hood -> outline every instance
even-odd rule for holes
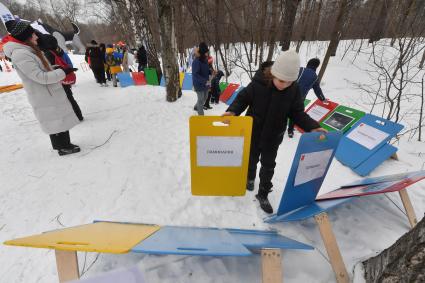
[[[6,36],[2,41],[4,45],[3,46],[4,53],[7,57],[11,58],[14,52],[15,52],[18,50],[27,50],[31,52],[33,52],[32,47],[29,46],[24,43],[17,40],[12,37],[8,36]]]
[[[267,85],[267,84],[264,73],[261,69],[259,70],[257,70],[252,80],[257,82],[263,85]]]
[[[224,75],[223,70],[222,72],[221,70],[217,72],[216,77],[219,81]]]

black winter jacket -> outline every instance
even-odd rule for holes
[[[105,61],[104,54],[98,46],[89,46],[86,50],[85,56],[85,60],[88,64],[88,59],[90,56],[90,65],[92,69],[103,69]]]
[[[259,70],[249,85],[241,91],[237,97],[227,110],[234,113],[238,116],[248,108],[246,115],[253,117],[252,144],[262,147],[267,146],[277,146],[282,142],[284,133],[286,129],[288,118],[292,119],[295,123],[307,132],[320,127],[318,123],[304,112],[304,103],[297,83],[295,82],[289,87],[281,91],[275,88],[273,84],[269,86],[265,79],[263,72]]]

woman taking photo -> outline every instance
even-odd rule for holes
[[[33,109],[35,116],[39,122],[42,129],[45,133],[49,134],[53,149],[58,150],[58,155],[64,155],[79,152],[80,148],[70,142],[69,130],[80,122],[76,116],[61,84],[66,75],[77,69],[69,68],[64,69],[57,66],[54,68],[50,65],[37,45],[37,36],[34,30],[28,22],[20,21],[8,21],[5,26],[10,34],[3,39],[5,54],[11,59],[18,74],[22,81],[23,86],[27,94],[27,98]]]

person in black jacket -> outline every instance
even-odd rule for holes
[[[39,48],[43,51],[44,55],[51,65],[56,65],[56,56],[62,59],[64,63],[67,63],[63,59],[64,52],[58,45],[57,39],[53,36],[49,34],[39,34],[38,43]],[[74,99],[72,90],[71,89],[71,83],[67,83],[65,80],[61,83],[63,87],[68,99],[69,100],[76,115],[80,121],[84,120],[81,110],[76,100]],[[67,65],[68,68],[72,68],[72,66]]]
[[[96,80],[100,85],[101,86],[107,86],[105,74],[105,69],[104,65],[105,63],[105,59],[104,55],[95,40],[92,40],[88,46],[86,50],[85,57],[85,61],[88,63],[92,70],[94,74]]]
[[[272,213],[273,209],[268,200],[268,195],[271,191],[273,185],[271,181],[274,174],[275,162],[279,146],[283,139],[283,135],[286,129],[288,117],[307,132],[312,131],[326,132],[316,121],[308,116],[304,111],[304,106],[300,91],[296,81],[300,64],[299,55],[294,51],[290,50],[281,53],[278,57],[273,65],[262,66],[256,73],[251,83],[241,91],[235,100],[222,116],[238,116],[248,108],[246,115],[253,117],[253,126],[252,131],[248,175],[247,190],[254,191],[254,182],[256,174],[257,163],[261,160],[261,167],[259,175],[260,179],[259,191],[256,197],[259,201],[261,208],[268,213]]]
[[[144,45],[141,45],[137,52],[138,70],[138,72],[140,72],[144,70],[147,66],[147,53],[145,48]]]
[[[213,78],[211,82],[211,92],[212,94],[211,103],[218,104],[219,102],[220,92],[220,88],[219,86],[220,80],[224,75],[224,74],[220,69]]]

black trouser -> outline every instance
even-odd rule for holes
[[[257,164],[259,160],[261,162],[261,166],[259,175],[260,179],[260,186],[264,188],[268,192],[273,186],[271,181],[274,174],[274,169],[276,165],[275,159],[276,159],[278,149],[280,145],[274,146],[265,146],[261,148],[258,144],[254,143],[251,145],[249,162],[248,175],[248,180],[255,180],[256,175]]]
[[[289,119],[287,120],[289,120],[288,127],[288,132],[293,132],[294,130],[294,124],[293,120]]]
[[[204,107],[208,107],[209,109],[210,105],[211,95],[211,91],[208,91],[208,95],[206,100],[204,104]]]
[[[92,67],[93,72],[97,82],[100,83],[106,83],[105,72],[104,67],[97,67],[99,68]]]
[[[105,71],[107,80],[110,81],[111,81],[112,77],[111,73],[110,72],[110,67],[108,67]]]
[[[50,138],[53,149],[57,150],[66,148],[70,147],[70,138],[69,131],[65,131],[67,132],[62,132],[50,135]]]
[[[80,121],[84,119],[83,118],[81,110],[78,104],[74,98],[73,95],[70,85],[63,85],[63,87],[67,96],[68,100],[69,100],[76,115]]]
[[[218,103],[219,101],[219,92],[215,91],[212,91],[211,94],[212,97],[211,100],[212,103]]]

